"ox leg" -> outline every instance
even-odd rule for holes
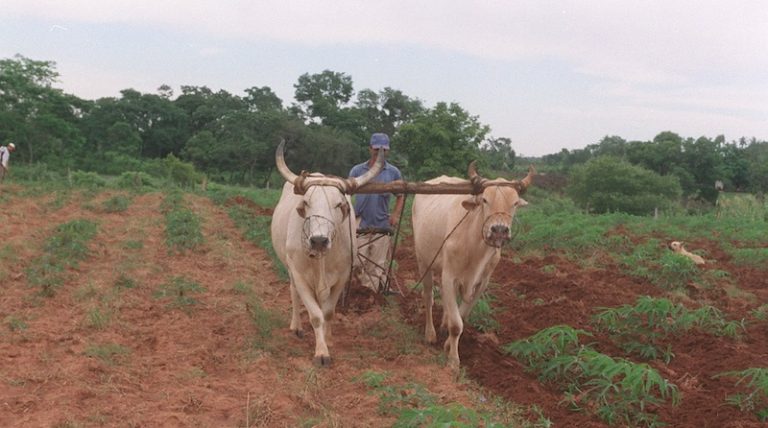
[[[326,326],[325,317],[322,310],[315,297],[314,292],[305,284],[298,282],[296,284],[296,290],[304,305],[309,315],[310,322],[313,328],[315,336],[315,352],[313,360],[315,365],[326,367],[331,365],[331,359],[327,345],[325,335]]]
[[[463,320],[467,320],[471,312],[479,297],[485,292],[488,283],[488,279],[484,279],[481,283],[475,285],[471,290],[475,290],[471,293],[469,288],[462,298],[459,310],[460,311],[460,315]]]
[[[290,282],[290,286],[291,302],[292,312],[290,326],[290,331],[298,337],[303,339],[303,332],[301,320],[301,313],[300,298],[297,292],[293,279],[291,278]]]
[[[425,327],[425,340],[427,343],[434,344],[437,340],[435,328],[434,329],[433,312],[434,299],[433,292],[433,277],[432,272],[428,272],[424,277],[423,282],[423,299],[425,307],[426,320]]]
[[[335,310],[338,300],[346,285],[346,281],[343,281],[333,286],[332,287],[329,297],[324,301],[320,303],[322,310],[324,319],[325,335],[326,343],[330,346],[332,346],[332,333],[331,322],[335,315]]]
[[[448,363],[448,367],[454,371],[458,371],[460,362],[459,358],[458,349],[459,339],[463,331],[463,322],[460,314],[456,295],[458,284],[454,278],[444,278],[442,288],[443,293],[442,298],[443,298],[444,320],[446,321],[448,330],[448,336],[444,344],[444,349],[447,353]]]

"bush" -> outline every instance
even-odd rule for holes
[[[94,188],[105,187],[107,183],[105,179],[93,172],[78,171],[73,172],[70,176],[71,184],[78,186],[86,187],[92,189]]]
[[[144,172],[130,171],[128,172],[124,172],[117,178],[117,185],[119,188],[140,189],[143,187],[158,187],[151,176]]]
[[[574,168],[571,177],[571,183],[567,189],[568,195],[572,197],[577,204],[597,213],[604,213],[618,211],[638,215],[648,215],[653,213],[655,208],[665,208],[670,207],[677,202],[682,193],[681,187],[678,179],[671,176],[661,176],[651,171],[613,157],[600,157]]]

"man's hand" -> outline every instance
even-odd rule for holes
[[[391,215],[389,218],[389,225],[393,227],[397,225],[399,221],[399,216],[395,215]]]

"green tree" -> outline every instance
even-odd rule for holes
[[[0,137],[3,141],[12,140],[18,145],[17,160],[24,162],[45,162],[54,167],[74,166],[83,148],[84,139],[78,125],[83,113],[88,107],[87,103],[52,86],[57,80],[59,76],[53,61],[36,61],[17,54],[13,59],[0,59]]]
[[[479,147],[489,130],[488,126],[481,123],[477,116],[471,115],[457,104],[441,102],[434,107],[417,116],[409,123],[402,125],[393,142],[406,157],[408,176],[420,179],[432,177],[442,174],[465,176],[468,162],[480,158]]]
[[[681,189],[677,178],[672,176],[662,176],[644,168],[629,163],[613,157],[600,157],[591,160],[585,164],[576,166],[572,171],[567,192],[577,204],[594,212],[599,213],[618,211],[639,215],[647,215],[652,214],[655,208],[666,208],[677,202],[681,194]]]
[[[491,138],[487,139],[480,149],[482,157],[489,168],[496,171],[509,171],[513,169],[515,164],[516,154],[512,148],[510,139],[502,137],[503,138]]]

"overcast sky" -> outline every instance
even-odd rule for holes
[[[169,84],[178,95],[180,85],[199,85],[243,96],[246,88],[269,85],[287,106],[293,102],[294,85],[301,74],[330,70],[351,75],[356,90],[392,87],[431,106],[440,101],[456,102],[491,128],[491,136],[510,138],[518,155],[538,156],[597,143],[604,135],[617,135],[629,140],[649,140],[666,129],[687,137],[724,135],[729,142],[743,136],[768,140],[768,1],[649,0],[637,1],[564,1],[346,0],[297,1],[293,0],[0,0],[0,58],[10,58],[17,53],[35,60],[54,60],[61,77],[57,86],[82,98],[116,97],[125,88],[154,93],[161,84]]]

